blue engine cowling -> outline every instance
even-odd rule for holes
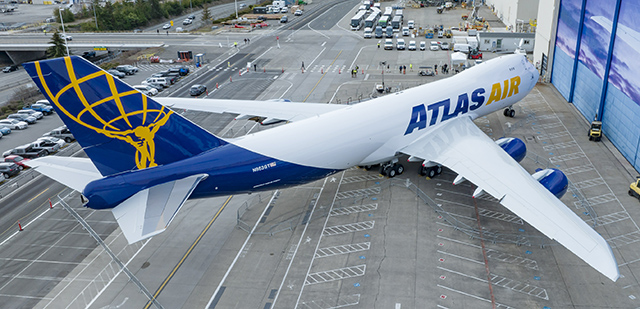
[[[499,138],[496,142],[503,150],[509,154],[512,158],[518,162],[522,161],[526,155],[526,146],[524,142],[520,139],[516,138]]]
[[[557,169],[543,169],[545,170],[540,170],[533,174],[532,177],[539,181],[542,185],[559,199],[565,194],[568,188],[568,180],[565,174],[561,171]]]

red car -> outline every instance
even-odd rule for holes
[[[4,158],[4,162],[9,162],[17,164],[19,166],[19,170],[22,170],[28,168],[28,167],[25,163],[29,161],[30,161],[30,159],[21,157],[22,156],[16,155],[10,155]]]
[[[482,53],[476,50],[474,50],[469,53],[469,59],[482,59]]]

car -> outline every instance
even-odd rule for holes
[[[29,109],[40,112],[44,115],[51,115],[54,111],[53,107],[49,105],[47,105],[40,103],[34,103],[29,106],[25,106],[25,109]]]
[[[138,72],[140,70],[136,67],[131,65],[120,65],[116,67],[115,68],[115,69],[127,75],[132,75]]]
[[[196,15],[194,14],[192,14],[188,16],[188,19],[191,19],[192,21],[196,19]]]
[[[410,31],[408,27],[404,26],[406,27],[402,27],[402,35],[404,36],[408,36],[410,35]]]
[[[431,41],[430,44],[430,50],[432,51],[436,51],[440,49],[438,42],[434,41]]]
[[[385,40],[384,49],[387,50],[393,50],[393,40],[391,39],[387,39]]]
[[[239,8],[241,9],[246,8],[247,5],[245,4],[239,4]]]
[[[151,87],[155,89],[159,92],[161,92],[165,89],[164,88],[162,85],[154,83],[147,83],[144,85]]]
[[[67,41],[72,41],[73,39],[73,37],[69,35],[63,34],[59,36],[61,37],[61,38]]]
[[[190,70],[187,66],[175,66],[173,67],[172,67],[167,71],[171,72],[175,72],[179,73],[180,76],[185,76],[189,74]]]
[[[7,73],[18,70],[19,67],[15,65],[13,66],[8,66],[3,69],[3,73]]]
[[[301,16],[303,14],[302,10],[299,10],[299,9],[295,11],[294,15],[297,16]]]
[[[257,18],[257,20],[261,21],[265,21],[268,19],[263,15],[259,15]]]
[[[15,113],[7,116],[7,119],[15,119],[19,121],[23,121],[28,123],[29,124],[35,124],[37,121],[38,120],[34,117],[29,115],[23,114]]]
[[[117,70],[113,69],[108,69],[107,72],[116,77],[120,78],[124,78],[126,75],[126,74]]]
[[[405,43],[404,39],[398,39],[396,43],[396,49],[399,50],[404,50],[405,48]]]
[[[16,175],[20,172],[20,170],[19,166],[15,163],[9,162],[0,162],[0,173],[2,173],[6,179]]]
[[[42,104],[47,106],[51,106],[51,103],[46,99],[43,99],[36,101],[35,104]]]
[[[63,125],[49,132],[43,134],[43,137],[55,137],[61,139],[62,139],[66,142],[69,143],[75,140],[75,138],[71,132],[67,127],[66,125]]]
[[[476,49],[474,49],[469,53],[468,58],[471,59],[482,59],[483,54]]]
[[[450,44],[447,42],[443,42],[440,44],[440,48],[443,50],[448,50],[450,48]]]
[[[20,130],[26,129],[28,127],[28,123],[14,119],[3,119],[1,120],[0,121],[0,126],[8,127],[13,130],[19,129]]]
[[[186,19],[181,23],[184,25],[188,25],[192,24],[193,20],[192,22],[192,19]]]
[[[17,113],[29,115],[34,117],[39,120],[43,118],[43,113],[32,109],[23,109],[18,111],[17,112]]]
[[[287,23],[288,21],[288,17],[285,15],[281,17],[280,22],[281,23]]]
[[[171,28],[171,24],[167,23],[163,25],[162,28],[164,30],[170,29]]]
[[[415,25],[415,24],[414,20],[409,20],[408,23],[408,28],[410,29],[414,29]]]
[[[370,27],[366,27],[364,30],[363,35],[364,38],[372,38],[373,32],[372,34],[372,29]]]
[[[416,41],[412,41],[414,40],[410,41],[407,49],[410,50],[414,50],[415,52],[416,48]]]
[[[134,85],[133,88],[140,91],[141,92],[145,93],[147,95],[154,96],[158,94],[158,90],[148,85]]]
[[[13,131],[8,127],[0,126],[0,134],[5,135],[7,135],[11,133]]]
[[[193,96],[198,96],[206,92],[207,90],[206,86],[198,84],[197,85],[193,85],[190,89],[190,95]]]
[[[29,161],[30,161],[30,159],[21,157],[22,156],[16,155],[10,155],[4,158],[4,162],[6,162],[13,163],[18,165],[18,169],[21,170],[28,168],[30,167],[25,164],[25,163]]]
[[[40,140],[40,139],[31,143],[32,147],[32,149],[37,151],[40,150],[44,150],[44,154],[47,155],[57,152],[60,148],[60,145],[57,143],[51,142],[47,140]]]
[[[219,26],[215,25],[211,27],[211,30],[215,30],[219,29]]]
[[[419,47],[421,51],[424,51],[426,49],[426,45],[425,41],[420,41]]]
[[[51,136],[42,136],[44,137],[40,137],[36,140],[42,140],[57,144],[61,147],[60,148],[64,147],[65,146],[67,142],[64,140],[63,139]]]
[[[280,13],[288,13],[288,9],[287,7],[284,7],[280,8]]]

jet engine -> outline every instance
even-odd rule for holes
[[[522,161],[526,155],[526,146],[524,142],[520,139],[516,138],[499,138],[496,142],[503,150],[509,154],[512,158],[518,162]]]
[[[559,199],[565,194],[568,188],[568,180],[565,174],[561,171],[557,169],[553,168],[551,169],[545,169],[543,170],[539,169],[531,176],[534,178]]]

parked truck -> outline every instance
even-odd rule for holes
[[[46,155],[57,152],[60,148],[60,145],[56,143],[50,141],[44,140],[38,140],[30,144],[32,145],[34,150],[44,150]]]
[[[75,138],[72,133],[68,130],[67,126],[61,126],[47,133],[43,134],[43,136],[49,136],[56,137],[62,139],[66,142],[69,143],[75,140]]]
[[[46,151],[43,149],[35,149],[33,145],[31,144],[26,144],[4,152],[2,157],[6,157],[12,155],[16,155],[20,156],[24,158],[28,158],[30,159],[42,157],[47,155]]]
[[[30,109],[41,112],[42,113],[45,115],[49,115],[53,113],[54,112],[53,108],[49,105],[47,105],[39,103],[35,103],[28,106],[27,106],[24,108]]]

